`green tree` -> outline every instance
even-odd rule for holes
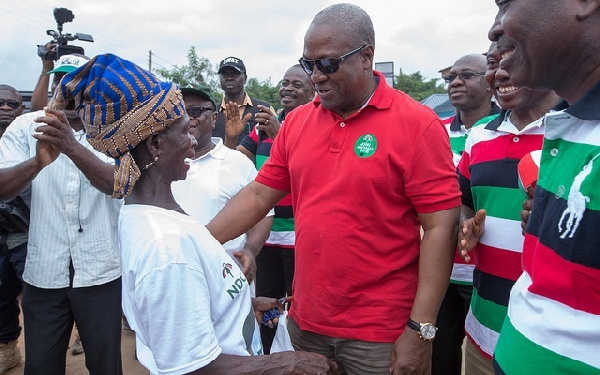
[[[194,46],[191,46],[187,55],[188,64],[183,66],[174,65],[172,69],[159,68],[155,69],[155,73],[163,78],[171,81],[183,86],[193,83],[209,86],[214,92],[218,85],[218,78],[216,73],[212,68],[210,61],[204,57],[199,57]]]
[[[414,99],[418,101],[421,101],[426,98],[435,93],[446,93],[447,91],[443,84],[438,84],[438,79],[430,79],[426,81],[422,74],[418,71],[411,74],[404,74],[401,68],[398,75],[394,77],[394,88],[401,90],[406,93]]]
[[[265,101],[269,103],[278,111],[281,107],[278,94],[279,84],[272,86],[270,78],[267,80],[260,82],[255,78],[248,78],[246,84],[245,89],[249,96],[261,100]]]
[[[174,82],[182,86],[192,83],[202,84],[211,88],[213,97],[218,102],[222,100],[223,96],[217,71],[208,59],[197,55],[195,47],[191,46],[187,55],[188,64],[180,66],[176,65],[171,69],[159,68],[155,70],[156,74],[163,78]],[[261,82],[254,78],[248,78],[245,89],[251,97],[271,103],[275,109],[280,109],[281,105],[279,104],[278,91],[279,84],[273,87],[270,79]]]

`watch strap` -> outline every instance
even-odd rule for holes
[[[421,324],[415,321],[410,318],[409,319],[407,325],[410,328],[416,331],[420,331],[421,327]]]

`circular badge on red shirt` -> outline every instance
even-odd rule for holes
[[[354,148],[355,154],[360,157],[363,158],[372,156],[375,152],[377,148],[377,141],[374,135],[370,134],[366,134],[359,137],[356,142]]]

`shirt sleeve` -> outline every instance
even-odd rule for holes
[[[465,143],[465,149],[462,155],[457,168],[458,172],[459,180],[459,185],[462,196],[461,197],[462,204],[474,209],[474,205],[470,182],[471,177],[470,172],[472,141],[473,137],[469,135]]]
[[[34,139],[31,134],[29,134],[30,123],[33,118],[29,114],[17,117],[6,129],[0,140],[0,168],[9,168],[21,163],[31,158],[30,151],[29,136],[33,141]]]
[[[431,122],[417,139],[414,155],[409,169],[405,178],[406,192],[418,213],[429,213],[452,208],[460,205],[460,192],[458,188],[456,169],[452,161],[452,153],[448,135],[444,126],[438,118]]]
[[[242,146],[248,150],[248,151],[254,155],[256,155],[257,151],[257,149],[258,139],[256,126],[254,126],[249,134],[245,136],[240,144]]]
[[[287,154],[286,150],[287,146],[287,141],[289,137],[289,133],[292,126],[288,124],[289,120],[286,120],[286,126],[282,126],[277,136],[273,142],[269,158],[261,168],[258,173],[256,180],[258,182],[275,189],[290,192],[291,190],[290,183],[290,177],[287,164]]]

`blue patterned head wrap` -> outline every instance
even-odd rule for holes
[[[131,62],[111,54],[97,55],[86,64],[64,76],[56,90],[49,106],[54,109],[64,109],[73,101],[76,110],[83,121],[89,143],[97,150],[115,158],[115,179],[113,197],[120,198],[127,196],[142,173],[130,153],[133,148],[148,137],[163,130],[185,114],[185,109],[181,93],[174,83],[160,81],[151,73]]]

